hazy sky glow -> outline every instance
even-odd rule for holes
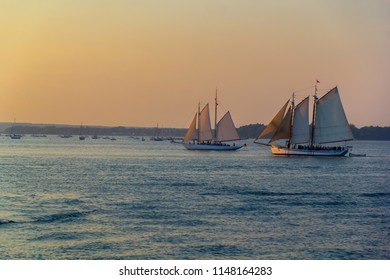
[[[51,123],[99,125],[147,126],[188,127],[198,102],[213,102],[215,88],[218,87],[220,103],[231,112],[237,126],[253,123],[267,123],[296,89],[312,87],[317,79],[321,81],[319,88],[323,90],[338,86],[349,122],[358,126],[373,125],[390,126],[390,0],[297,0],[293,1],[255,0],[230,1],[226,0],[167,1],[129,0],[64,0],[8,1],[1,1],[0,16],[0,121],[9,122],[16,118],[18,122]],[[299,94],[312,94],[312,89]]]

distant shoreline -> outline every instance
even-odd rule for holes
[[[15,133],[24,135],[29,134],[62,135],[78,135],[81,133],[84,135],[95,135],[130,136],[153,136],[160,135],[166,137],[183,137],[186,132],[187,128],[164,128],[150,127],[100,126],[83,126],[80,133],[80,126],[73,125],[49,124],[16,123],[13,128],[13,123],[0,123],[0,134],[6,134]],[[379,140],[390,141],[390,127],[366,126],[361,128],[351,125],[351,127],[355,140]],[[256,138],[265,127],[265,124],[250,124],[242,126],[237,129],[241,139]]]
[[[390,141],[390,127],[368,126],[363,127],[358,129],[355,125],[350,125],[355,140],[371,140]],[[251,124],[249,125],[241,126],[238,130],[240,137],[245,138],[256,138],[265,127],[263,124]]]

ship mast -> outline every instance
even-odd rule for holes
[[[214,122],[215,120],[214,125],[214,142],[217,142],[217,105],[218,107],[217,98],[217,89],[216,87],[215,102],[215,117]]]
[[[197,133],[198,135],[197,140],[199,144],[200,140],[200,101],[198,104],[198,112],[197,117],[198,129]]]
[[[295,103],[295,92],[293,92],[291,103],[291,109],[290,124],[289,137],[288,144],[288,148],[290,148],[291,144],[292,137],[293,123],[293,119]]]
[[[313,145],[314,138],[315,124],[316,106],[318,98],[317,97],[317,85],[318,81],[317,80],[315,87],[315,92],[313,98],[314,98],[313,105],[313,111],[312,120],[311,131],[310,146],[314,146]]]

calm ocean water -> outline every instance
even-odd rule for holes
[[[268,148],[255,145],[248,139],[248,148],[235,152],[205,152],[187,151],[181,145],[164,142],[139,141],[123,137],[115,141],[101,139],[81,141],[77,138],[63,139],[58,137],[36,138],[27,136],[18,141],[0,136],[0,259],[390,259],[390,142],[358,141],[352,142],[355,153],[366,153],[367,157],[320,158],[300,157],[276,157],[271,155]]]

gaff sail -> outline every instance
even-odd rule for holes
[[[319,144],[328,143],[344,141],[353,140],[353,135],[349,124],[344,111],[339,94],[337,87],[335,87],[317,101],[316,108],[314,135],[313,144]]]
[[[238,140],[240,139],[231,116],[230,112],[228,111],[221,119],[218,123],[217,126],[217,137],[216,141],[219,142]]]

